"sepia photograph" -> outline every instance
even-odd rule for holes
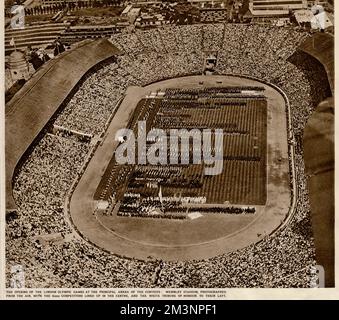
[[[148,289],[148,297],[180,298],[185,291],[190,298],[212,291],[214,299],[232,293],[232,289],[294,289],[335,288],[334,91],[335,86],[334,65],[334,0],[323,0],[3,0],[3,89],[4,175],[2,181],[4,195],[4,291],[35,289]]]

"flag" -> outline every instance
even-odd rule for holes
[[[160,185],[159,194],[159,199],[161,203],[163,203],[162,192],[161,186]]]
[[[10,41],[10,46],[15,46],[15,41],[13,37]]]

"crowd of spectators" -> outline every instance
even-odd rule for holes
[[[102,131],[111,114],[115,111],[119,101],[123,96],[128,86],[134,84],[133,78],[122,68],[117,63],[105,66],[85,79],[83,83],[64,109],[55,122],[56,125],[73,130],[81,132],[86,134],[99,135]]]
[[[10,222],[11,227],[9,231],[11,238],[25,237],[29,237],[47,233],[70,232],[70,228],[64,219],[64,210],[63,212],[64,201],[69,188],[81,165],[85,156],[89,150],[89,142],[80,142],[72,138],[65,138],[58,135],[54,135],[47,133],[31,153],[14,181],[14,196],[19,209],[20,219],[15,219]]]
[[[14,181],[14,195],[18,208],[17,217],[7,220],[6,233],[6,258],[9,284],[11,266],[19,264],[24,267],[27,287],[221,287],[310,287],[310,269],[316,263],[310,219],[308,193],[301,145],[296,148],[295,163],[297,194],[297,204],[293,217],[285,228],[265,237],[259,242],[237,251],[220,255],[207,260],[169,262],[152,260],[142,261],[112,255],[88,243],[75,232],[68,221],[64,209],[64,202],[71,184],[75,178],[90,148],[88,142],[81,142],[59,135],[47,134],[40,140],[21,167]],[[88,77],[56,120],[58,126],[92,135],[101,134],[117,103],[129,85],[143,85],[166,78],[192,74],[202,74],[204,50],[216,50],[218,58],[216,68],[217,74],[239,74],[256,77],[274,83],[286,93],[291,105],[292,127],[294,135],[301,135],[308,118],[316,106],[328,93],[328,84],[323,67],[312,58],[297,51],[297,47],[309,34],[286,27],[273,27],[267,26],[222,24],[209,26],[191,25],[166,27],[143,32],[127,33],[115,36],[110,40],[124,52],[117,62],[106,66]],[[65,240],[61,242],[52,241],[42,245],[35,237],[60,232]]]

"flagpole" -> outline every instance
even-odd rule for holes
[[[16,52],[17,50],[14,37],[13,36],[10,42],[10,44],[12,47],[13,45]]]
[[[160,184],[161,196],[161,202],[162,212],[164,213],[163,205],[162,192],[161,186]]]
[[[163,204],[162,193],[161,184],[159,190],[159,196],[158,194],[159,198],[159,199],[161,203],[162,212],[164,213]]]

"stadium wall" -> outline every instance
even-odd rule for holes
[[[319,32],[314,34],[311,38],[309,38],[305,41],[299,46],[299,50],[300,50],[310,55],[316,59],[324,66],[332,93],[334,96],[334,37],[332,34]]]
[[[57,112],[67,98],[79,82],[87,73],[91,69],[108,59],[120,54],[120,51],[115,47],[106,39],[98,40],[86,40],[72,50],[63,53],[59,57],[48,62],[36,73],[12,99],[6,106],[5,115],[5,148],[6,190],[6,212],[15,211],[17,208],[13,196],[12,186],[15,170],[25,153],[51,119]]]

